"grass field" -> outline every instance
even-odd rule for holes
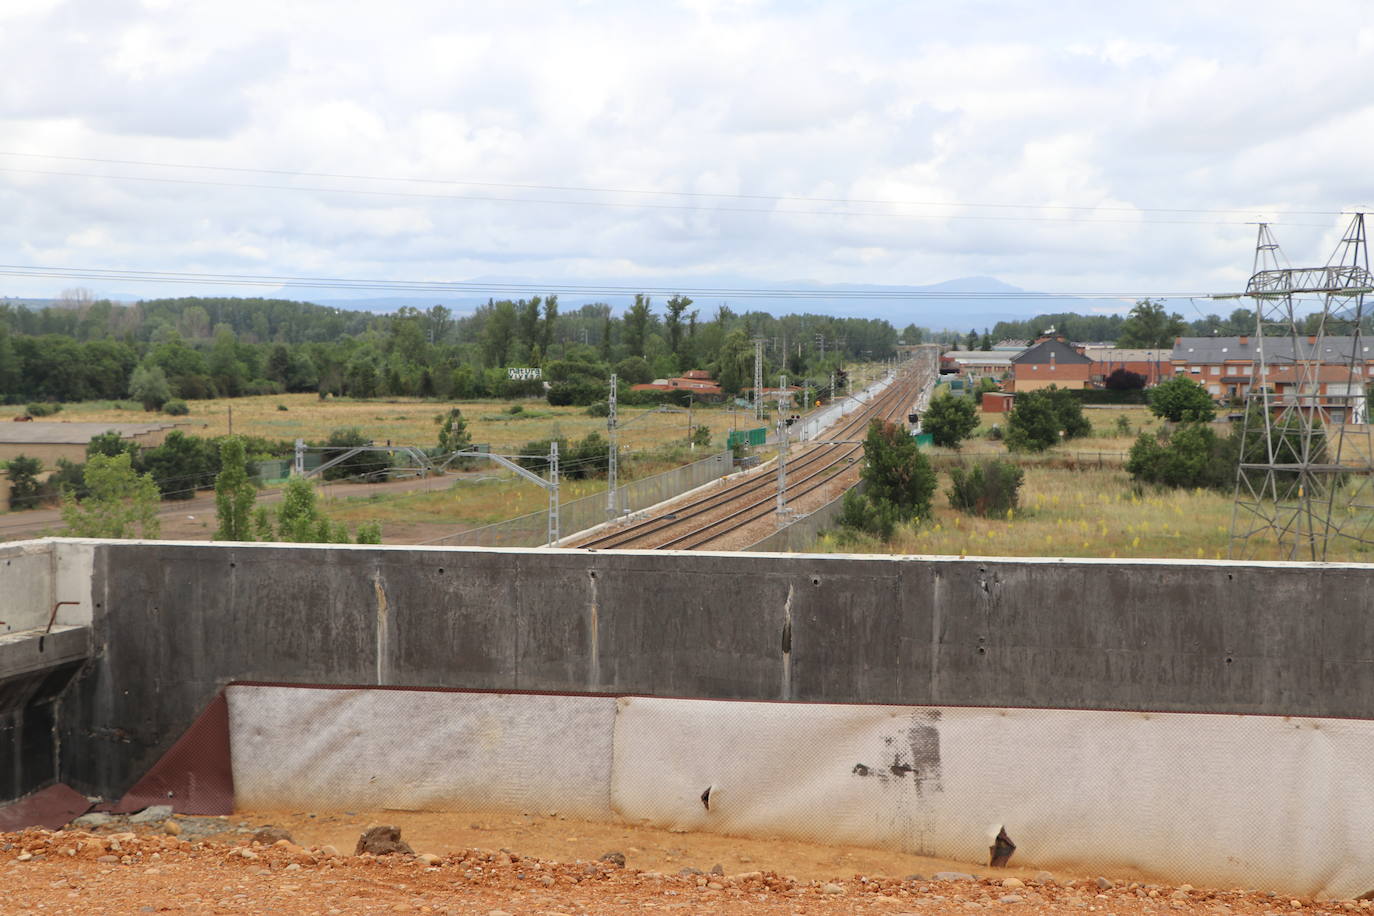
[[[178,418],[137,410],[119,409],[110,402],[68,403],[59,414],[44,419],[56,421],[127,423],[164,421],[177,423],[193,435],[216,436],[229,432],[231,410],[233,432],[279,440],[323,441],[334,430],[354,426],[373,441],[434,447],[440,426],[434,419],[455,405],[463,411],[473,443],[485,443],[505,452],[525,443],[557,436],[579,439],[592,432],[606,433],[607,419],[588,415],[585,407],[552,407],[542,399],[447,402],[420,399],[360,400],[340,398],[323,401],[313,393],[187,401],[190,415]],[[712,406],[653,413],[645,407],[622,407],[619,413],[621,444],[629,450],[641,450],[688,438],[689,425],[707,425],[712,431],[712,445],[723,447],[728,430],[757,426],[749,410]],[[855,368],[855,388],[876,374],[879,367],[868,366]],[[518,413],[509,412],[513,405],[521,407]]]

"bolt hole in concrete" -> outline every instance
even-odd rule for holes
[[[980,655],[986,654],[986,648],[980,645],[977,649],[977,653]]]
[[[820,577],[813,577],[811,581],[813,586],[819,586],[820,582]]]

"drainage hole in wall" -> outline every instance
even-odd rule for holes
[[[1232,664],[1233,662],[1233,658],[1229,656],[1225,659],[1225,664]]]
[[[813,577],[811,580],[811,584],[814,586],[819,586],[820,582],[820,577]]]
[[[977,653],[980,655],[984,655],[986,652],[986,648],[980,645],[977,649]]]
[[[438,573],[440,574],[444,574],[445,570],[443,567],[439,567],[441,568],[438,568]]]

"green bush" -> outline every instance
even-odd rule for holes
[[[933,444],[941,447],[958,448],[961,442],[975,431],[979,424],[978,409],[973,397],[954,396],[943,392],[932,398],[926,411],[921,418],[921,430],[932,435]]]
[[[1019,491],[1024,479],[1024,470],[1009,462],[994,459],[977,463],[970,468],[956,467],[951,470],[952,487],[947,493],[952,506],[966,513],[988,517],[1004,516],[1019,506]]]
[[[177,416],[184,416],[189,414],[189,408],[186,401],[178,398],[174,398],[165,402],[162,407],[162,411],[168,415]]]
[[[392,466],[390,456],[384,452],[362,451],[323,471],[324,480],[357,479],[380,476]],[[355,426],[333,430],[324,444],[326,450],[322,455],[322,461],[328,461],[351,448],[370,445],[371,441]]]
[[[1092,426],[1083,415],[1081,404],[1071,391],[1052,386],[1017,395],[1014,407],[1008,416],[1005,438],[1008,449],[1014,451],[1043,451],[1064,440],[1085,436],[1091,434]]]
[[[869,532],[887,541],[891,538],[898,524],[929,516],[931,509],[931,500],[937,485],[936,475],[927,458],[911,436],[895,424],[874,420],[869,426],[864,446],[865,464],[861,476],[864,491],[852,490],[844,497],[840,519],[841,526]]]
[[[35,402],[27,405],[25,409],[27,414],[32,417],[43,417],[55,414],[62,410],[62,404],[54,402]]]
[[[40,502],[42,487],[36,476],[42,471],[42,463],[40,459],[19,455],[8,460],[5,475],[10,482],[9,508],[16,511],[36,508]]]
[[[1148,399],[1152,413],[1171,422],[1209,422],[1215,417],[1216,407],[1211,396],[1201,384],[1186,376],[1177,376],[1157,385],[1148,391]]]
[[[1130,450],[1125,468],[1136,482],[1172,488],[1201,488],[1225,491],[1235,483],[1239,432],[1225,438],[1219,437],[1206,423],[1187,423],[1161,435],[1151,435],[1142,431]]]
[[[884,541],[891,540],[901,519],[898,508],[886,499],[868,499],[856,488],[848,491],[843,498],[841,514],[838,519],[838,524],[843,527],[872,534]]]
[[[604,418],[609,416],[609,403],[606,401],[598,401],[588,406],[585,412],[589,416],[596,418]]]

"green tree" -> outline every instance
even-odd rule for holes
[[[1147,396],[1152,413],[1171,422],[1208,422],[1215,418],[1216,410],[1215,403],[1204,387],[1187,376],[1179,375],[1158,384],[1148,392]]]
[[[319,507],[317,492],[311,479],[293,475],[283,486],[282,499],[276,511],[275,540],[292,543],[347,543],[349,539],[346,529],[331,522]],[[271,530],[272,526],[266,515],[254,518],[254,525],[260,536],[264,529]]]
[[[666,307],[665,325],[668,335],[668,343],[670,352],[675,356],[679,356],[682,350],[683,336],[683,327],[682,316],[685,310],[691,305],[693,300],[684,296],[677,295],[667,300]]]
[[[1173,346],[1175,338],[1183,334],[1187,326],[1180,315],[1166,313],[1163,305],[1147,298],[1137,302],[1122,325],[1117,345],[1124,348],[1161,348]]]
[[[6,477],[10,481],[9,508],[16,511],[37,508],[41,490],[37,476],[42,470],[42,463],[40,459],[18,455],[8,460],[6,468]]]
[[[921,427],[924,432],[931,434],[933,443],[941,447],[958,448],[961,442],[975,431],[979,424],[977,407],[972,397],[955,396],[943,390],[932,398],[925,413],[921,416]]]
[[[129,396],[140,402],[146,411],[159,410],[165,402],[171,398],[171,388],[164,370],[160,366],[143,363],[134,369],[129,384]]]
[[[978,348],[980,338],[975,329],[971,329],[964,342],[964,349],[968,351],[972,351]]]
[[[236,436],[226,436],[220,443],[220,470],[215,480],[217,523],[215,539],[225,541],[253,541],[252,512],[257,492],[249,476],[243,439]]]
[[[1008,416],[1005,437],[1007,448],[1013,451],[1043,451],[1063,440],[1089,435],[1092,426],[1083,415],[1081,404],[1070,390],[1051,387],[1018,394],[1013,408]]]
[[[652,315],[649,296],[636,293],[634,304],[627,310],[624,320],[625,329],[624,334],[625,344],[631,356],[646,356],[645,347]]]
[[[653,374],[648,362],[641,356],[631,356],[617,363],[615,369],[619,383],[628,385],[649,383],[653,381]]]
[[[868,531],[886,540],[890,539],[898,523],[923,518],[930,514],[932,497],[937,487],[937,477],[928,460],[915,441],[902,427],[879,420],[870,422],[864,445],[865,464],[860,476],[864,483],[863,493],[851,489],[843,501],[840,525]]]
[[[904,429],[894,424],[876,420],[870,423],[864,445],[865,465],[860,477],[867,485],[865,495],[872,500],[882,499],[896,506],[903,520],[927,516],[930,511],[930,502],[936,488],[936,476],[927,458],[915,441]]]
[[[84,467],[84,481],[90,495],[79,501],[69,489],[63,493],[62,517],[72,537],[125,538],[135,536],[154,539],[161,529],[156,513],[159,499],[158,487],[150,475],[137,473],[132,467],[130,455],[126,453],[113,457],[93,455]]]
[[[442,423],[438,438],[438,451],[445,453],[466,450],[472,445],[471,437],[467,430],[466,421],[463,417],[460,409],[454,407],[445,415],[436,415],[436,421],[442,416]]]

